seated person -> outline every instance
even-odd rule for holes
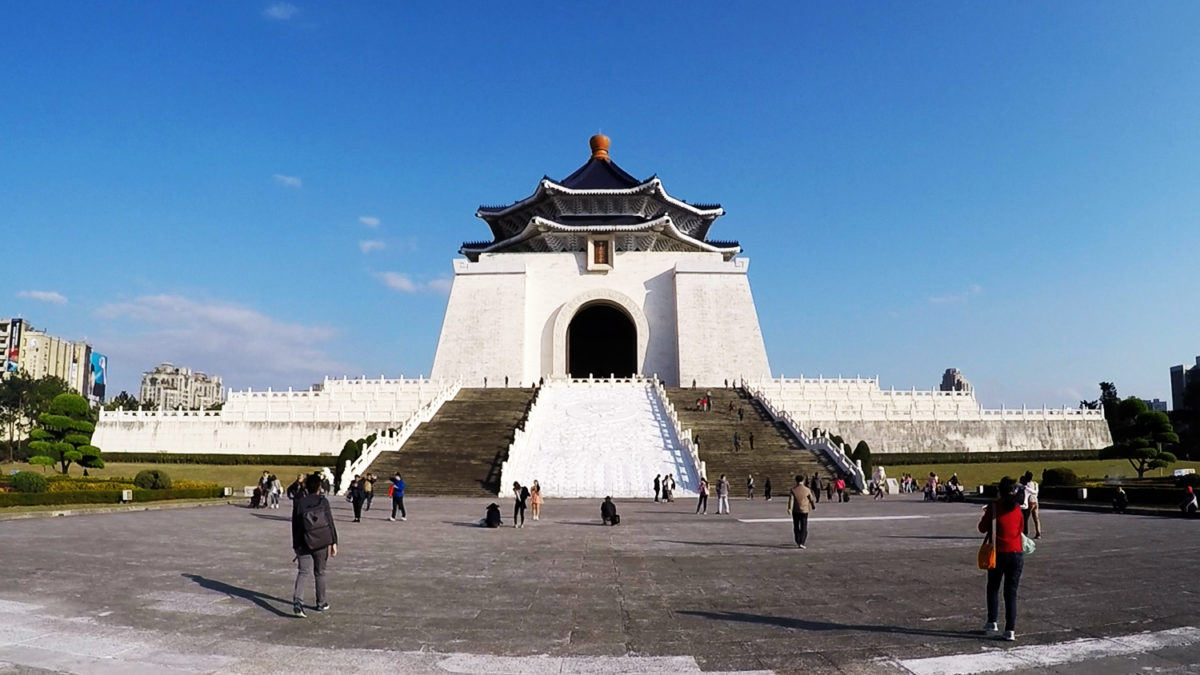
[[[617,516],[615,504],[612,501],[611,496],[606,496],[604,501],[600,507],[602,519],[602,523],[606,525],[616,525],[619,521],[619,517]]]
[[[1113,499],[1113,509],[1115,513],[1125,513],[1129,503],[1128,497],[1122,487],[1118,487],[1117,492]]]
[[[499,528],[502,523],[500,508],[497,504],[492,503],[487,506],[485,513],[485,517],[479,521],[479,525],[483,527],[494,528]]]

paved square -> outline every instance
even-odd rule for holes
[[[488,499],[411,499],[408,522],[388,522],[385,498],[356,525],[344,500],[333,500],[342,544],[328,571],[331,611],[302,620],[291,617],[290,596],[294,575],[287,510],[257,510],[232,505],[1,522],[0,670],[94,673],[167,672],[459,672],[463,673],[776,671],[813,673],[1096,672],[1200,672],[1200,608],[1196,597],[1200,521],[1046,510],[1046,535],[1025,565],[1016,644],[987,640],[975,632],[983,624],[983,574],[974,567],[978,505],[922,504],[918,499],[894,497],[881,502],[822,503],[813,516],[808,550],[793,546],[784,501],[733,501],[733,516],[695,516],[693,502],[621,501],[622,526],[600,527],[597,500],[548,501],[542,520],[519,530],[473,528]],[[508,526],[509,500],[500,500]]]

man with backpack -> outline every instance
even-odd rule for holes
[[[329,502],[324,495],[321,475],[314,473],[305,480],[307,494],[294,501],[292,519],[292,545],[298,565],[298,573],[295,581],[293,597],[293,608],[295,616],[299,618],[306,617],[303,604],[303,590],[307,577],[311,576],[315,578],[316,603],[312,608],[319,612],[326,611],[329,607],[325,597],[325,570],[329,556],[337,556],[337,535]]]

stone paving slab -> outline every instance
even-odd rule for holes
[[[316,672],[338,667],[360,672],[714,672],[901,673],[922,659],[972,655],[1093,638],[1111,640],[1200,626],[1200,605],[1196,603],[1200,521],[1064,511],[1044,513],[1045,536],[1026,563],[1016,644],[982,638],[984,577],[974,566],[978,505],[930,503],[903,497],[818,506],[807,551],[794,548],[783,501],[733,501],[734,516],[694,515],[694,502],[621,501],[622,526],[599,526],[597,500],[549,500],[542,521],[492,531],[472,526],[489,499],[411,499],[408,522],[388,522],[379,502],[362,523],[352,523],[347,503],[334,499],[342,550],[328,570],[331,611],[302,620],[291,617],[292,562],[288,512],[226,506],[0,522],[0,568],[9,582],[0,587],[0,672]],[[1048,667],[1008,665],[1010,672],[1128,672],[1129,665],[1200,672],[1200,641],[1175,646],[1149,642],[1134,651]]]

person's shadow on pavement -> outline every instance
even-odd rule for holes
[[[289,611],[283,611],[272,602],[285,606],[291,607],[291,601],[225,583],[194,574],[184,573],[182,576],[198,584],[203,588],[224,594],[233,597],[249,600],[261,607],[281,617],[291,617],[294,615]]]

